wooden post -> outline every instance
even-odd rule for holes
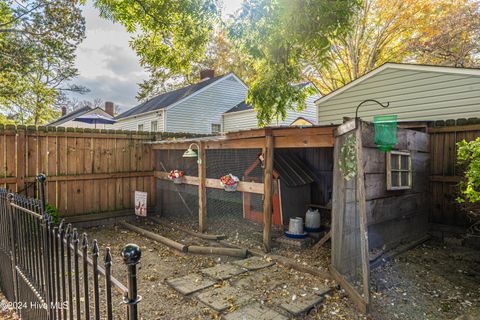
[[[360,239],[361,247],[360,245],[361,252],[363,275],[363,297],[366,306],[365,308],[367,313],[370,302],[370,291],[369,287],[370,285],[369,281],[370,277],[369,258],[368,237],[368,233],[366,209],[365,190],[365,181],[363,155],[362,130],[362,122],[357,119],[356,140],[357,162],[357,180],[356,189],[359,207],[360,225]]]
[[[272,180],[273,168],[274,146],[274,138],[271,134],[265,136],[265,151],[264,158],[265,156],[264,165],[264,191],[263,214],[263,244],[265,253],[270,251],[271,233],[272,207]]]
[[[17,126],[17,133],[16,156],[16,177],[17,175],[16,190],[14,191],[18,192],[24,189],[25,185],[26,167],[26,126]]]
[[[205,146],[203,142],[199,142],[198,157],[198,171],[199,183],[198,187],[199,207],[199,232],[204,233],[206,230],[206,213],[207,215],[206,206],[206,157]]]

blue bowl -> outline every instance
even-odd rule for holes
[[[288,232],[288,229],[284,231],[284,233],[287,237],[291,238],[302,239],[306,237],[307,236],[307,232],[305,232],[302,234],[293,234]]]

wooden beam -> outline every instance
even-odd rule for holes
[[[99,173],[89,174],[67,175],[52,175],[47,176],[47,182],[64,181],[73,181],[94,180],[111,179],[122,178],[145,177],[154,176],[154,171],[147,171],[125,172]],[[11,177],[4,178],[0,178],[0,184],[5,183],[15,183],[17,180],[17,178]],[[35,182],[37,177],[26,177],[25,180],[27,182]]]
[[[333,128],[317,128],[318,134],[314,131],[305,129],[292,129],[290,133],[288,129],[277,130],[278,134],[275,138],[275,148],[300,148],[304,147],[308,148],[323,147],[333,147],[334,143]],[[231,136],[227,135],[226,138],[222,138],[217,140],[209,140],[201,141],[205,144],[205,149],[261,149],[264,145],[265,137]],[[187,149],[188,147],[193,141],[177,141],[179,142],[171,141],[173,142],[153,144],[152,145],[153,150],[174,150]]]
[[[271,231],[272,209],[273,169],[274,147],[274,137],[268,134],[265,138],[265,154],[264,152],[265,159],[264,163],[265,167],[264,172],[264,190],[263,213],[263,244],[265,252],[269,252],[271,248]]]
[[[199,232],[204,233],[206,230],[206,217],[207,213],[206,200],[206,157],[205,146],[203,142],[199,142],[198,159],[198,172],[199,176],[198,179],[199,181],[198,186],[199,208]]]
[[[334,138],[332,134],[312,135],[302,135],[304,134],[296,136],[295,135],[289,136],[285,136],[275,137],[275,141],[274,148],[303,148],[326,147],[334,147]]]
[[[226,136],[230,139],[238,139],[247,138],[264,137],[266,132],[265,129],[255,129],[253,130],[247,130],[232,132],[226,134]]]
[[[273,128],[271,132],[274,137],[285,136],[297,136],[310,135],[329,135],[333,136],[334,131],[337,126],[323,126],[322,127],[318,127],[296,128],[292,127],[284,128]]]
[[[369,281],[370,277],[368,239],[367,219],[366,210],[365,181],[363,156],[362,127],[363,123],[359,120],[357,122],[355,136],[356,134],[357,167],[357,182],[356,186],[358,197],[358,202],[360,222],[360,240],[361,246],[360,246],[362,262],[364,299],[367,306],[370,302],[370,283]]]
[[[264,183],[250,182],[240,181],[238,184],[237,191],[242,192],[246,192],[258,194],[264,194]],[[206,177],[205,182],[206,188],[223,189],[224,188],[221,184],[219,179],[207,178]],[[199,177],[191,176],[184,176],[182,183],[190,185],[199,185]],[[159,171],[155,171],[155,177],[164,180],[168,180],[168,172]]]
[[[333,277],[335,281],[337,281],[340,285],[345,291],[362,313],[367,314],[369,309],[369,305],[365,301],[361,295],[356,291],[356,289],[351,286],[335,268],[332,264],[330,267],[330,272]]]
[[[344,123],[338,127],[336,129],[334,133],[335,136],[339,136],[351,131],[356,128],[356,123],[355,118]]]
[[[205,149],[249,149],[262,148],[264,142],[264,138],[253,138],[249,139],[234,139],[211,141],[205,141]]]

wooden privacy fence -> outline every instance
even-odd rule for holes
[[[35,177],[40,173],[45,173],[47,177],[46,194],[47,203],[58,208],[63,216],[72,216],[90,213],[115,211],[133,208],[133,196],[135,190],[148,192],[148,203],[150,207],[155,203],[154,164],[151,146],[144,143],[155,139],[155,134],[112,130],[103,130],[45,127],[6,126],[0,125],[0,157],[2,165],[0,167],[0,185],[12,191],[33,196]]]
[[[430,135],[431,159],[431,174],[430,179],[431,207],[429,220],[434,223],[463,226],[469,223],[468,219],[464,212],[456,205],[455,199],[458,193],[458,184],[463,174],[462,170],[457,165],[457,148],[456,143],[463,140],[471,141],[480,136],[480,124],[439,127],[434,127],[427,129]]]

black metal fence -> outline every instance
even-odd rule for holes
[[[53,217],[45,211],[44,202],[0,189],[0,289],[4,294],[20,317],[25,320],[58,319],[70,320],[91,319],[125,319],[134,320],[138,319],[137,304],[141,298],[137,296],[136,267],[140,259],[141,253],[139,247],[133,244],[126,245],[122,253],[128,272],[128,287],[112,276],[112,259],[109,247],[100,255],[97,241],[93,240],[90,248],[86,233],[79,235],[77,229],[62,222],[56,224]],[[39,176],[39,189],[40,199],[43,199],[45,176]],[[119,301],[123,302],[122,310],[118,310]]]

